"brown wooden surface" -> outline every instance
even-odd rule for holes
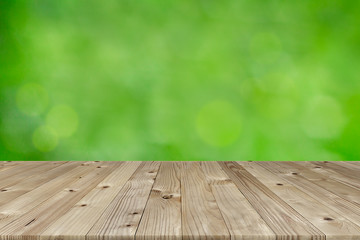
[[[151,240],[210,239],[241,240],[299,239],[360,240],[360,162],[100,162],[0,162],[0,240],[74,240],[128,240],[132,239]]]

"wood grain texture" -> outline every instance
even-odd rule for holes
[[[160,239],[179,240],[182,238],[181,225],[181,212],[180,171],[181,163],[164,162],[162,163],[153,187],[151,191],[150,197],[145,210],[140,224],[136,234],[136,239],[146,240],[147,239]]]
[[[211,188],[220,210],[231,235],[231,239],[240,240],[248,240],[267,239],[271,240],[276,238],[275,234],[251,205],[245,197],[231,180],[225,173],[217,162],[211,162],[207,163],[202,163],[201,165],[206,177],[207,181]]]
[[[181,174],[182,212],[182,219],[183,239],[230,239],[230,235],[210,187],[206,180],[205,176],[202,170],[199,162],[188,162],[186,163],[182,163]]]
[[[360,240],[360,162],[98,162],[10,162],[2,161],[0,165],[0,240],[159,240],[211,240],[314,240],[318,239],[337,240]]]
[[[334,238],[337,239],[341,238],[345,240],[351,239],[356,233],[360,232],[360,228],[349,220],[337,212],[334,211],[309,195],[300,190],[293,185],[284,181],[285,180],[257,164],[250,164],[243,167],[254,176],[295,210],[303,216],[316,227],[327,236],[332,236],[326,239],[330,239]]]
[[[318,229],[314,226],[304,217],[297,212],[283,200],[247,171],[241,166],[232,162],[222,162],[221,165],[226,173],[227,173],[240,190],[275,233],[278,236],[297,236],[302,239],[325,239],[325,235]],[[287,240],[287,237],[283,238]]]
[[[160,165],[160,162],[145,162],[144,161],[115,198],[105,210],[99,219],[87,234],[87,239],[119,239],[123,240],[134,239],[136,231],[138,227],[147,202]]]
[[[8,186],[4,189],[0,191],[0,206],[34,189],[64,173],[68,172],[80,164],[76,162],[69,162],[64,164],[63,164],[54,168],[50,170],[45,171],[39,174],[32,176],[30,180],[25,179],[13,185]]]
[[[263,163],[258,163],[273,173],[276,174],[292,185],[304,192],[333,210],[347,218],[356,224],[360,226],[360,208],[355,204],[347,200],[342,198],[335,194],[307,179],[300,174],[289,174],[289,169],[294,169],[292,163],[284,162],[279,162],[277,163],[271,162],[271,164]],[[297,169],[296,172],[301,172],[301,169]]]
[[[304,177],[319,186],[326,189],[339,196],[347,200],[352,202],[360,207],[360,200],[359,196],[360,192],[359,190],[342,182],[337,180],[330,177],[329,176],[328,172],[324,171],[321,166],[318,166],[309,162],[302,162],[290,163],[289,161],[287,169],[289,175],[300,175]],[[274,170],[277,168],[273,167],[271,168]]]
[[[115,166],[115,170],[111,173],[85,196],[78,202],[65,214],[58,219],[41,234],[41,239],[61,239],[74,238],[75,235],[77,239],[85,239],[85,236],[106,208],[116,196],[131,176],[136,170],[140,164],[140,162],[126,162],[125,164],[118,163],[119,166]]]
[[[329,178],[333,179],[342,183],[356,188],[360,190],[360,176],[359,171],[355,169],[351,169],[346,167],[337,165],[330,162],[305,162],[304,164],[308,165],[313,166],[324,175],[325,175]]]
[[[25,239],[27,235],[32,235],[39,236],[42,231],[54,221],[64,214],[77,202],[81,199],[110,173],[115,169],[112,163],[102,163],[96,168],[67,187],[56,194],[21,216],[21,217],[2,228],[1,232],[9,236],[24,236]]]

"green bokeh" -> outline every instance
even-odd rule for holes
[[[358,72],[360,60],[360,1],[261,0],[189,0],[179,1],[157,0],[109,0],[105,1],[91,0],[0,0],[0,159],[11,160],[360,160],[360,76]]]

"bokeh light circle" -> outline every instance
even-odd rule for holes
[[[33,143],[34,146],[39,150],[43,152],[49,152],[55,149],[58,144],[58,137],[55,131],[51,128],[47,126],[41,126],[34,131],[32,139]]]
[[[30,83],[23,85],[18,91],[16,97],[16,102],[18,107],[20,111],[30,116],[37,116],[39,115],[45,111],[49,101],[48,98],[48,94],[46,90],[40,85],[35,83]]]
[[[241,116],[239,112],[234,105],[226,101],[217,100],[209,103],[202,108],[197,117],[196,124],[197,131],[199,135],[204,141],[210,145],[220,147],[226,146],[234,142],[239,136],[241,132],[242,126]]]
[[[325,139],[329,139],[337,137],[341,132],[346,122],[346,119],[343,113],[340,105],[335,99],[328,96],[316,96],[310,100],[302,121],[302,126],[305,132],[308,136],[312,138]]]
[[[50,110],[46,117],[46,124],[55,130],[55,131],[59,137],[69,137],[74,134],[78,127],[79,120],[78,119],[78,115],[75,110],[71,107],[67,105],[57,105]]]

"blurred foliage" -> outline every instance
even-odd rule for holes
[[[74,0],[0,0],[0,158],[10,160],[226,160],[360,160],[360,75],[358,71],[360,60],[360,1],[322,0],[266,0],[186,0],[180,1],[158,0]]]

